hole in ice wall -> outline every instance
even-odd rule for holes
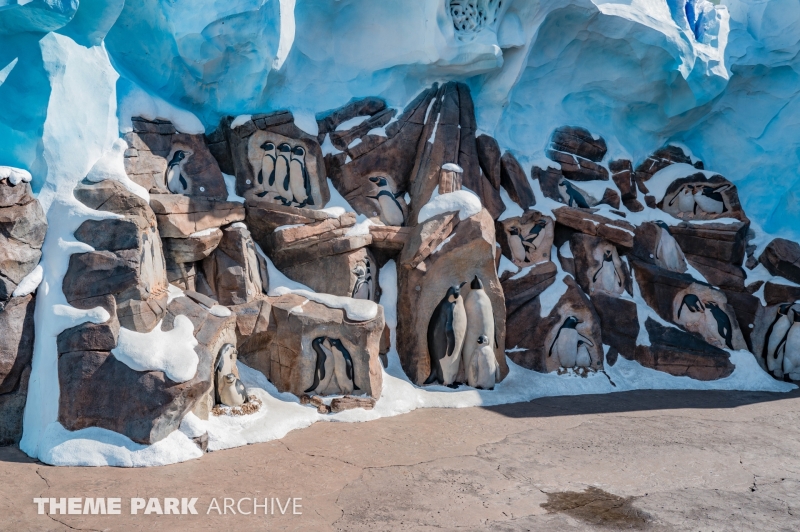
[[[498,11],[502,6],[502,0],[449,0],[449,11],[452,18],[456,36],[461,40],[466,41],[473,39],[484,27],[496,24]]]

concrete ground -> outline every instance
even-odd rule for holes
[[[800,530],[800,393],[676,392],[654,391],[592,396],[547,398],[527,403],[488,408],[419,410],[403,416],[358,424],[320,423],[273,442],[208,454],[197,461],[150,469],[58,468],[37,463],[14,448],[0,448],[0,530],[231,530],[496,530],[617,530],[621,529],[745,531]],[[34,497],[122,497],[122,515],[38,515]],[[130,515],[131,498],[197,497],[195,515]],[[274,507],[274,515],[218,515],[216,510],[207,511],[215,498],[222,510],[225,498],[243,501],[241,510],[251,511],[252,497],[278,499],[285,509],[287,498],[300,498],[297,516]]]

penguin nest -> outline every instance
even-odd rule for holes
[[[226,415],[231,416],[241,416],[253,414],[260,410],[262,403],[260,399],[253,395],[249,395],[248,402],[240,406],[234,407],[229,407],[221,404],[215,405],[211,412],[213,415],[218,416]]]

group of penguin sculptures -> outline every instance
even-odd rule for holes
[[[767,330],[764,342],[762,355],[766,363],[767,369],[773,376],[779,379],[790,379],[796,381],[800,380],[800,305],[789,303],[779,305],[777,314]]]
[[[430,374],[424,384],[441,384],[454,388],[463,383],[478,389],[492,389],[501,376],[494,349],[495,335],[493,312],[491,302],[483,287],[481,280],[476,275],[471,282],[469,292],[462,298],[461,291],[466,282],[450,287],[445,296],[435,308],[427,329],[427,340],[431,369]]]
[[[299,144],[292,146],[287,141],[277,145],[271,141],[265,141],[257,147],[262,151],[261,156],[254,159],[259,162],[253,168],[257,178],[253,188],[255,195],[260,198],[265,198],[274,203],[301,208],[308,206],[314,206],[315,202],[311,190],[311,182],[306,166],[306,148]]]
[[[315,354],[315,368],[313,374],[313,384],[303,393],[321,395],[348,395],[360,390],[355,381],[355,370],[352,356],[340,339],[321,336],[312,340],[311,347]]]
[[[547,357],[554,357],[559,363],[560,367],[567,370],[572,369],[586,371],[592,366],[592,359],[587,347],[594,347],[595,344],[587,337],[578,332],[577,328],[581,321],[576,316],[568,315],[558,329],[549,347]]]

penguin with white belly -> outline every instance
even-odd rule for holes
[[[710,214],[721,214],[727,210],[721,193],[733,187],[729,184],[726,184],[716,187],[708,185],[695,185],[693,193],[695,205],[695,214],[698,207],[704,212]]]
[[[232,344],[224,344],[220,350],[215,368],[215,397],[216,403],[231,407],[239,406],[248,401],[248,395],[246,387],[237,376],[238,371],[236,367],[237,352],[235,348]]]
[[[765,335],[762,355],[765,361],[768,371],[776,377],[783,378],[783,360],[784,354],[783,350],[779,348],[784,341],[793,323],[793,317],[790,313],[792,304],[783,304],[778,307],[777,316],[770,325]]]
[[[534,250],[538,250],[538,246],[545,235],[543,231],[547,224],[546,219],[537,220],[524,239],[523,244],[526,248],[531,246]]]
[[[276,157],[275,170],[275,191],[281,199],[290,202],[294,199],[291,189],[290,176],[290,161],[292,156],[291,147],[288,143],[283,143],[278,146],[278,152]]]
[[[407,209],[405,202],[402,198],[402,193],[394,193],[389,185],[388,180],[384,177],[370,177],[369,180],[377,186],[378,191],[376,195],[366,197],[376,200],[380,207],[380,217],[382,222],[389,226],[403,226],[405,219],[405,213]]]
[[[189,157],[193,152],[187,150],[177,149],[168,164],[165,176],[165,183],[169,191],[175,194],[185,194],[189,188],[189,184],[186,177],[183,172],[183,166]]]
[[[794,381],[800,380],[800,313],[794,312],[794,320],[786,336],[783,358],[783,373],[784,379],[788,378]]]
[[[372,300],[372,291],[373,281],[371,273],[371,264],[368,258],[365,258],[363,262],[359,262],[353,270],[356,277],[356,279],[351,296],[354,299]]]
[[[656,245],[655,256],[657,265],[671,271],[683,273],[687,270],[687,265],[685,257],[679,245],[672,235],[667,224],[659,220],[654,223],[660,228],[658,241]]]
[[[424,384],[440,383],[450,387],[455,387],[454,383],[460,368],[461,354],[467,327],[467,317],[463,299],[459,293],[465,282],[460,285],[450,287],[445,296],[436,307],[429,322],[427,332],[427,342],[430,359],[431,372]]]
[[[312,342],[312,349],[315,353],[316,359],[313,382],[311,386],[305,390],[306,394],[314,392],[320,395],[324,395],[329,392],[330,385],[334,379],[335,359],[329,347],[328,340],[325,336],[316,338]]]
[[[468,362],[464,361],[467,384],[475,388],[488,390],[492,389],[500,377],[500,369],[493,349],[489,339],[486,335],[482,335],[477,339],[477,343],[473,348]],[[465,342],[465,351],[468,345]]]
[[[298,145],[291,149],[291,158],[289,168],[289,175],[290,189],[295,203],[298,203],[301,208],[307,205],[314,205],[314,201],[311,195],[310,181],[306,167],[305,157],[306,151],[304,147]]]
[[[592,362],[590,353],[589,353],[587,345],[583,340],[579,340],[578,345],[576,357],[576,366],[580,368],[587,368],[591,367]]]
[[[695,206],[694,185],[687,184],[682,186],[669,202],[668,205],[671,206],[677,201],[678,209],[681,213],[695,213]]]
[[[493,387],[496,379],[497,364],[494,352],[488,339],[495,339],[495,325],[492,304],[484,289],[481,281],[476,274],[470,285],[470,291],[464,296],[464,305],[467,321],[466,332],[462,352],[462,361],[466,374],[466,381],[469,386],[487,389]],[[479,362],[473,359],[485,355],[490,352],[494,362],[492,374],[481,374],[478,370],[480,365],[487,366],[487,361]],[[480,342],[482,337],[487,338],[485,343]],[[483,347],[488,347],[488,350],[483,350]]]
[[[329,338],[328,341],[334,361],[334,372],[336,379],[336,383],[341,394],[352,394],[354,390],[361,390],[354,382],[354,367],[352,358],[349,352],[344,346],[340,339],[333,338]]]
[[[577,364],[578,358],[579,342],[582,342],[591,347],[595,346],[590,339],[578,333],[576,326],[581,323],[575,316],[568,316],[561,325],[552,342],[548,352],[548,357],[555,356],[562,368],[574,368]]]
[[[265,142],[260,147],[264,152],[262,159],[261,169],[259,171],[257,178],[257,184],[269,192],[276,192],[275,183],[276,148],[274,143],[270,142]]]
[[[623,292],[623,280],[622,276],[618,271],[614,259],[614,253],[612,249],[608,249],[604,251],[601,266],[594,274],[592,278],[592,291],[599,290],[614,294]]]
[[[527,253],[522,236],[518,227],[515,226],[510,228],[507,240],[510,248],[513,260],[519,262],[530,262],[527,256]]]

